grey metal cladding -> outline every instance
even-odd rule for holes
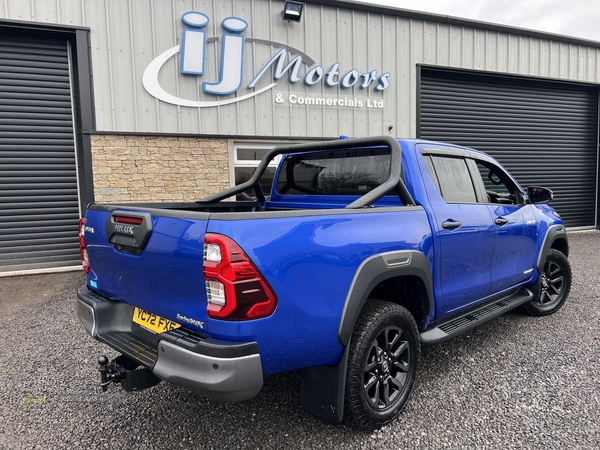
[[[341,344],[345,346],[349,343],[354,326],[369,294],[380,283],[388,279],[401,276],[411,276],[419,278],[423,283],[426,289],[428,305],[425,309],[427,313],[431,313],[433,298],[433,288],[431,270],[427,257],[421,252],[410,250],[404,250],[374,255],[364,261],[357,270],[349,290],[344,306],[338,332],[338,338]]]
[[[390,125],[395,136],[415,137],[418,114],[415,97],[419,64],[503,73],[595,83],[600,82],[600,73],[597,69],[600,58],[599,44],[573,38],[450,17],[344,1],[306,1],[303,22],[291,24],[279,17],[283,2],[268,0],[248,0],[201,2],[166,0],[109,1],[99,0],[65,0],[29,2],[18,0],[5,0],[5,8],[0,8],[0,17],[12,20],[91,27],[90,46],[94,68],[94,85],[98,130],[107,132],[172,133],[236,136],[290,137],[364,136],[388,133]],[[161,73],[161,82],[169,93],[193,100],[215,99],[202,93],[201,82],[219,80],[218,46],[212,43],[223,34],[221,22],[225,17],[236,16],[248,21],[244,86],[269,60],[274,53],[265,42],[275,42],[286,48],[295,48],[326,69],[338,61],[342,70],[390,72],[390,86],[382,93],[369,92],[369,98],[385,100],[384,109],[326,106],[274,105],[274,95],[265,93],[239,103],[204,109],[178,106],[158,101],[145,91],[141,81],[143,72],[151,61],[166,50],[181,43],[183,26],[181,15],[190,10],[201,11],[212,19],[207,29],[211,62],[202,78],[180,75],[177,56],[170,59]],[[285,96],[293,93],[303,96],[359,97],[366,94],[357,87],[330,90],[319,84],[309,88],[297,83],[293,85],[282,79],[275,91]]]
[[[31,39],[0,35],[0,162],[0,272],[20,270],[70,266],[80,265],[78,231],[79,207],[68,50],[66,40]]]

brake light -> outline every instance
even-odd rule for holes
[[[277,304],[277,299],[274,293],[260,272],[235,242],[224,235],[207,233],[204,242],[204,275],[208,301],[207,312],[209,317],[227,320],[248,320],[266,317],[273,313]]]
[[[141,225],[143,221],[143,218],[139,217],[118,216],[114,216],[114,222],[119,223],[121,223],[133,225]]]
[[[82,265],[86,274],[88,274],[90,269],[89,264],[89,259],[88,255],[86,242],[85,237],[85,230],[86,218],[81,218],[79,222],[79,232],[80,250],[80,254],[82,262]]]

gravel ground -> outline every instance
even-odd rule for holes
[[[568,303],[556,314],[545,318],[532,318],[513,311],[451,341],[423,349],[421,368],[410,402],[397,420],[377,432],[369,433],[329,425],[304,412],[300,405],[300,374],[296,372],[268,377],[258,397],[239,404],[222,404],[165,383],[140,393],[126,393],[113,386],[105,395],[96,384],[100,381],[95,358],[102,353],[114,357],[115,352],[90,338],[79,323],[75,313],[76,287],[84,279],[77,273],[55,294],[41,304],[29,305],[0,317],[0,449],[47,448],[55,449],[124,448],[278,448],[447,448],[508,449],[513,448],[600,449],[600,276],[598,272],[600,231],[570,233],[573,285]]]

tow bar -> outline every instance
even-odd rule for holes
[[[128,391],[138,391],[152,387],[159,383],[161,379],[157,377],[148,369],[144,367],[140,368],[140,364],[128,358],[124,355],[120,355],[115,359],[109,362],[109,359],[103,355],[98,357],[99,371],[101,375],[101,381],[100,385],[105,393],[111,383],[120,383],[122,388]]]

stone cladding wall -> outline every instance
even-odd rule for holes
[[[229,187],[229,164],[227,140],[190,137],[123,136],[116,135],[95,135],[91,136],[95,201],[112,203],[119,202],[136,202],[193,201],[206,195],[217,192]]]

